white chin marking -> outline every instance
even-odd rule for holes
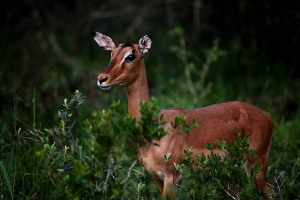
[[[99,80],[97,84],[102,90],[107,90],[111,89],[113,85],[109,85],[105,83],[101,83],[100,85]]]
[[[112,86],[103,87],[101,86],[99,87],[103,90],[110,90]]]

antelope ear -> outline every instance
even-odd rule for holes
[[[94,32],[94,39],[98,44],[101,47],[105,50],[107,50],[111,51],[118,47],[119,45],[119,43],[117,41],[110,37],[98,32]]]
[[[144,36],[139,40],[139,47],[141,51],[142,57],[144,57],[149,51],[151,47],[152,41],[152,36],[153,35],[149,34]]]

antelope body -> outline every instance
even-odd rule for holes
[[[268,188],[266,176],[267,172],[269,155],[272,141],[273,127],[273,123],[270,115],[251,104],[237,101],[212,105],[202,108],[191,110],[176,108],[160,111],[167,123],[164,128],[172,131],[170,135],[162,137],[159,141],[154,141],[159,145],[147,145],[139,147],[139,160],[153,177],[163,197],[169,195],[174,197],[175,193],[171,188],[175,188],[179,181],[180,175],[176,170],[173,163],[180,163],[183,159],[183,154],[184,150],[191,149],[194,157],[201,154],[207,155],[211,153],[206,147],[207,142],[214,142],[224,140],[229,143],[233,143],[236,140],[239,133],[243,136],[251,139],[250,144],[250,148],[256,152],[256,158],[253,160],[248,160],[246,166],[248,173],[251,173],[257,164],[263,164],[263,168],[256,175],[256,186],[260,193],[267,199],[269,195],[264,191]],[[150,51],[152,40],[150,35],[146,35],[140,39],[138,44],[120,44],[109,36],[96,32],[94,38],[98,45],[106,50],[111,51],[111,60],[108,66],[99,74],[97,83],[100,88],[107,90],[116,85],[125,85],[128,97],[128,110],[129,114],[136,118],[140,118],[140,102],[149,100],[149,94],[144,59],[145,55]],[[191,133],[177,135],[172,129],[171,122],[176,116],[186,113],[187,122],[190,123],[193,119],[201,122],[200,126],[196,128],[192,128]],[[172,153],[167,163],[165,160],[164,155]],[[216,152],[221,155],[223,152]]]

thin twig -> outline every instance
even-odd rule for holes
[[[57,187],[52,178],[50,173],[48,171],[48,175],[51,181],[55,188]]]
[[[225,194],[226,192],[228,196],[229,195],[232,199],[237,200],[237,198],[236,198],[230,194],[227,190],[223,190],[225,191]]]
[[[130,178],[131,174],[131,171],[136,164],[138,162],[135,160],[130,167],[127,173],[127,177],[119,184],[124,184],[126,182],[128,182],[126,181]]]
[[[184,65],[184,69],[186,80],[187,80],[188,88],[190,92],[193,96],[195,99],[196,102],[197,100],[196,91],[194,85],[192,81],[191,76],[189,65],[189,62],[187,58],[186,51],[186,44],[184,38],[181,38],[180,41],[180,45],[183,50],[186,53],[182,54],[178,54],[179,59],[180,58]]]
[[[113,165],[113,154],[112,156],[113,152],[113,148],[112,146],[109,152],[108,161],[109,162],[108,165],[108,170],[106,176],[106,178],[104,184],[104,191],[106,192],[107,183],[109,178],[111,174],[112,169],[111,171],[111,169]]]
[[[279,177],[277,178],[274,177],[274,180],[277,186],[279,192],[280,198],[281,199],[283,199],[282,190],[281,191],[282,186],[285,181],[284,179],[281,185],[279,185],[278,181]],[[268,184],[269,185],[273,187],[274,188],[272,185]]]

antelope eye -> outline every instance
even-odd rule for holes
[[[131,54],[124,59],[127,61],[134,61],[135,57],[136,58],[135,54]]]

